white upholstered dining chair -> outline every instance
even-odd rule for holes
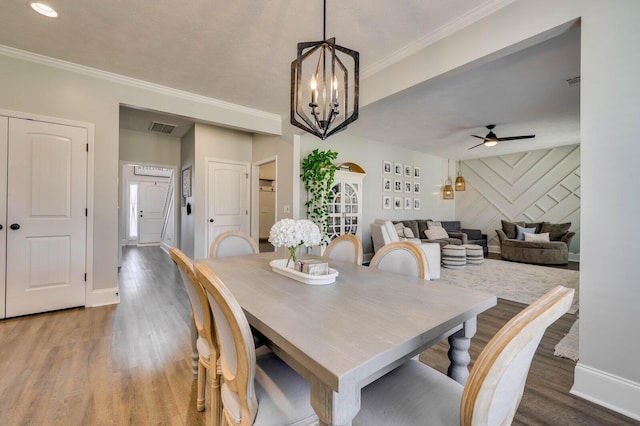
[[[214,332],[209,302],[203,289],[197,280],[191,259],[177,248],[173,247],[169,251],[170,257],[177,265],[190,301],[193,318],[198,334],[196,345],[198,353],[197,398],[197,410],[202,412],[205,408],[206,373],[209,372],[211,393],[211,425],[219,425],[221,416],[220,380],[219,357],[219,352]]]
[[[199,262],[195,267],[198,280],[207,294],[213,315],[220,352],[222,379],[221,395],[223,404],[223,425],[306,425],[317,424],[317,418],[310,404],[310,387],[308,382],[274,354],[264,348],[255,349],[249,325],[242,308],[229,290],[208,266]]]
[[[361,400],[361,409],[354,419],[352,425],[367,426],[377,424],[410,425],[510,425],[522,397],[531,361],[546,329],[569,309],[572,303],[574,290],[557,286],[515,316],[501,328],[485,347],[474,364],[464,387],[452,379],[420,362],[411,360],[362,389]]]
[[[235,230],[230,231],[226,231],[218,235],[211,243],[209,253],[209,258],[216,258],[241,255],[254,254],[259,253],[259,246],[252,237],[243,232]]]
[[[376,252],[370,262],[370,267],[399,274],[412,276],[427,280],[430,280],[429,267],[425,253],[415,244],[404,241],[397,241],[383,246]]]
[[[363,249],[361,239],[353,234],[343,234],[333,239],[326,247],[322,255],[325,258],[345,261],[361,265],[363,258]]]

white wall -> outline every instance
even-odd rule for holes
[[[480,229],[488,235],[490,251],[500,252],[499,242],[495,230],[501,228],[501,220],[517,221],[562,223],[571,222],[570,230],[576,232],[570,247],[571,258],[575,259],[580,250],[580,212],[581,190],[580,149],[579,145],[570,145],[561,147],[462,161],[460,167],[466,182],[466,191],[455,192],[456,216],[465,228]]]
[[[314,149],[338,151],[337,163],[346,162],[354,162],[364,168],[367,174],[363,181],[363,204],[362,239],[364,253],[373,253],[369,224],[377,218],[397,220],[414,219],[455,220],[455,202],[442,199],[441,193],[447,174],[447,160],[427,154],[400,148],[392,145],[356,137],[343,133],[339,133],[323,141],[312,135],[302,135],[300,146],[300,158],[304,159]],[[408,210],[385,210],[382,206],[382,194],[405,196],[415,198],[414,194],[383,192],[383,177],[397,178],[396,176],[383,174],[382,166],[384,160],[421,167],[421,179],[407,179],[399,177],[402,181],[420,182],[421,186],[421,207],[420,211]],[[300,186],[300,207],[301,217],[306,217],[304,204],[307,198],[305,188]],[[451,171],[453,174],[453,162],[451,162]]]
[[[195,152],[195,126],[182,137],[181,144],[181,166],[176,179],[176,183],[179,189],[179,194],[176,200],[180,207],[179,209],[180,213],[179,227],[180,243],[179,248],[188,256],[193,259],[194,258],[195,246],[194,240],[195,236],[195,217],[193,213],[195,201],[194,182],[194,170],[196,161]],[[183,198],[182,186],[183,184],[182,177],[182,171],[191,166],[192,192],[192,197]],[[191,204],[192,214],[187,215],[187,203]]]
[[[208,256],[207,234],[208,219],[206,215],[206,203],[207,199],[206,188],[207,169],[205,160],[229,160],[235,162],[251,163],[252,147],[252,135],[249,133],[213,126],[195,123],[195,162],[193,178],[194,199],[192,203],[194,226],[194,259]]]

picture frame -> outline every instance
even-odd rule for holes
[[[382,204],[383,204],[382,208],[385,210],[391,209],[392,207],[392,199],[390,195],[383,195],[382,200],[383,200]]]
[[[421,187],[420,182],[414,182],[413,187],[414,190],[414,194],[420,194],[421,192]]]
[[[414,179],[420,179],[421,175],[421,171],[419,166],[418,168],[417,166],[413,168],[413,175]]]
[[[412,185],[411,181],[405,181],[404,184],[404,192],[408,194],[410,194],[413,192],[412,189]]]
[[[389,178],[383,178],[383,191],[386,192],[391,192],[392,189],[391,184],[391,179]]]
[[[413,207],[413,199],[410,197],[405,197],[404,200],[404,209],[407,210],[411,210]]]
[[[414,210],[420,210],[421,206],[421,199],[419,198],[414,198]]]
[[[191,179],[192,173],[192,166],[182,169],[182,196],[185,198],[191,197],[192,193],[192,184]]]
[[[395,180],[394,183],[394,192],[402,192],[403,188],[402,187],[402,180]]]
[[[394,199],[394,209],[399,210],[403,208],[403,197],[399,196],[395,196]]]
[[[385,160],[383,160],[383,173],[386,174],[391,174],[392,172],[392,168],[391,161]]]
[[[395,163],[394,166],[394,174],[397,176],[402,176],[403,172],[403,167],[401,163]]]
[[[413,170],[412,166],[407,164],[407,165],[404,166],[404,177],[409,178],[413,177],[412,176],[412,170]]]

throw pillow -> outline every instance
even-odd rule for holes
[[[559,241],[563,237],[566,232],[568,232],[571,225],[571,222],[560,224],[552,224],[548,222],[543,222],[540,232],[549,232],[549,237],[551,241]]]
[[[407,227],[405,227],[404,230],[404,237],[407,238],[415,238],[415,236],[411,228]]]
[[[507,237],[507,238],[511,239],[515,239],[517,236],[516,223],[510,222],[505,220],[501,220],[502,228],[503,231]],[[525,225],[522,223],[520,223],[520,225]]]
[[[401,223],[398,223],[394,224],[395,229],[398,236],[398,237],[403,238],[405,237],[404,228],[405,230],[404,224],[400,222]]]
[[[428,220],[427,222],[427,226],[428,228],[437,227],[442,227],[442,223],[438,221],[434,221]]]
[[[449,236],[444,228],[436,226],[433,226],[426,230],[425,229],[425,234],[428,240],[429,239],[440,239],[449,238]]]
[[[516,225],[516,231],[517,233],[516,238],[519,240],[523,240],[525,239],[524,235],[525,233],[529,233],[534,234],[536,230],[536,228],[527,228]]]
[[[534,234],[526,233],[524,235],[524,239],[525,241],[536,242],[549,242],[549,233]]]

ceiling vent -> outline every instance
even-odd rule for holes
[[[170,134],[175,130],[177,126],[171,124],[163,123],[152,121],[149,127],[149,131],[154,132],[165,134]]]

